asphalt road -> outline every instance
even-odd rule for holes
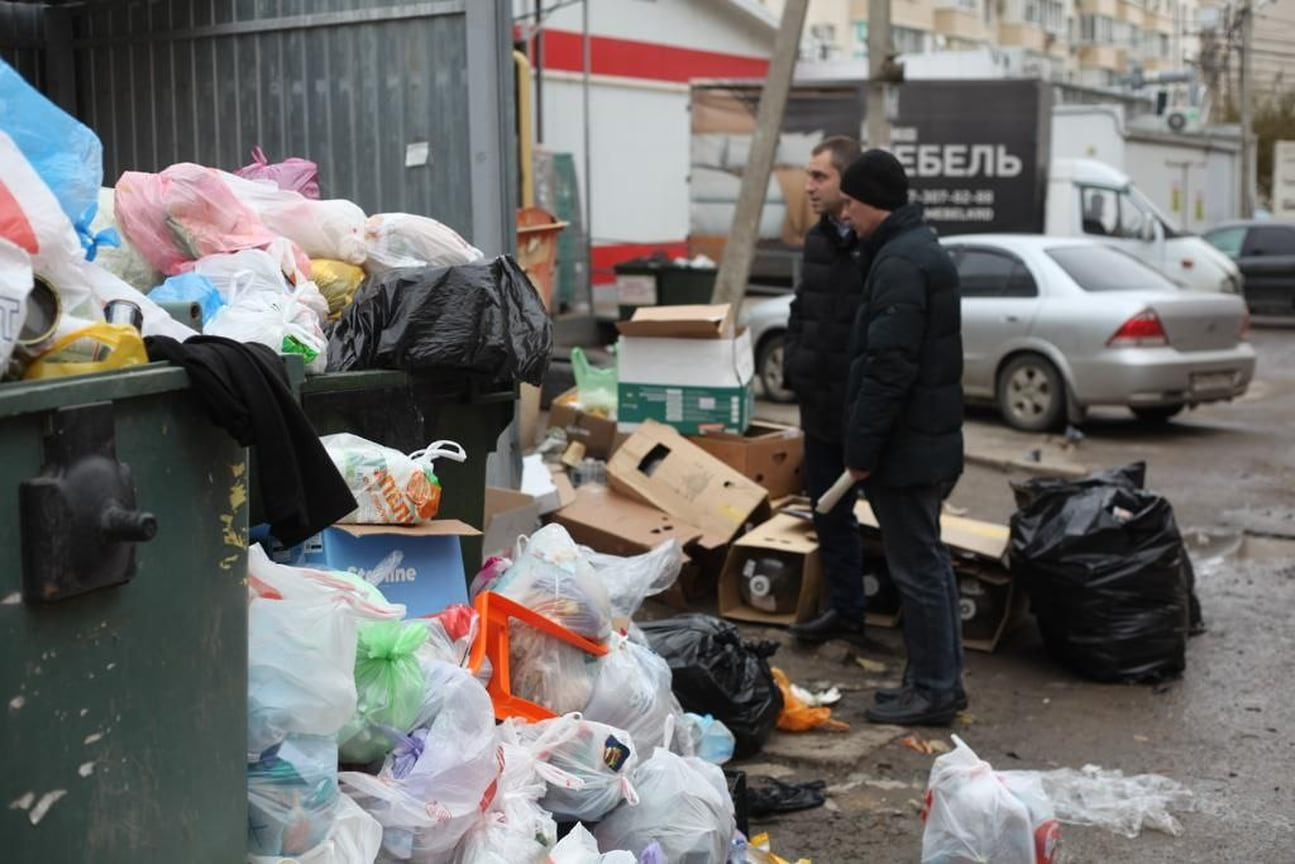
[[[952,730],[923,733],[945,743],[955,731],[998,769],[1100,766],[1132,774],[1159,773],[1179,781],[1195,792],[1196,810],[1181,815],[1182,836],[1146,832],[1132,840],[1095,828],[1065,828],[1063,835],[1066,860],[1073,862],[1295,862],[1295,730],[1295,696],[1287,672],[1295,647],[1295,542],[1243,535],[1240,529],[1295,536],[1292,500],[1295,456],[1290,429],[1295,416],[1295,329],[1259,326],[1251,336],[1260,357],[1256,383],[1243,400],[1188,412],[1166,426],[1147,425],[1120,411],[1099,412],[1083,428],[1084,440],[1068,451],[1058,439],[1012,432],[989,411],[973,410],[966,425],[969,453],[1015,459],[1037,449],[1042,459],[1099,468],[1146,459],[1151,487],[1169,499],[1184,529],[1209,529],[1216,550],[1241,546],[1223,557],[1198,556],[1198,588],[1209,630],[1189,643],[1187,672],[1181,680],[1160,687],[1098,685],[1077,678],[1048,661],[1031,622],[1013,632],[995,654],[968,653],[969,714]],[[777,738],[769,752],[745,764],[751,774],[778,774],[791,781],[826,779],[833,790],[826,806],[755,822],[752,831],[769,830],[775,851],[792,862],[802,855],[816,862],[914,862],[919,860],[922,826],[916,811],[933,757],[863,734],[815,732]],[[841,686],[846,695],[835,713],[861,731],[873,688],[899,676],[898,633],[877,629],[872,634],[882,645],[862,653],[872,670],[861,669],[848,645],[834,642],[812,652],[786,643],[774,660],[798,683]],[[950,500],[976,518],[1006,521],[1013,509],[1008,473],[974,463]],[[794,419],[794,411],[763,402],[756,414],[771,419]],[[751,633],[787,641],[782,631],[745,628]]]

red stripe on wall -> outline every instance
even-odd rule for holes
[[[592,250],[593,284],[607,284],[615,282],[614,266],[619,263],[641,257],[648,257],[659,252],[671,259],[688,257],[688,245],[686,241],[666,241],[668,242],[642,244],[628,243],[594,246]]]
[[[686,82],[695,78],[764,78],[770,62],[765,58],[683,48],[662,44],[590,35],[591,74],[670,82]],[[583,39],[581,33],[544,29],[543,34],[543,66],[547,69],[576,72],[583,71]]]

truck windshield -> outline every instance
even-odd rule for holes
[[[1130,185],[1127,189],[1127,193],[1133,202],[1141,209],[1152,214],[1161,223],[1166,240],[1185,234],[1180,226],[1170,217],[1165,214],[1135,186]]]
[[[1179,288],[1162,274],[1122,250],[1106,246],[1085,244],[1050,248],[1045,252],[1086,292],[1134,291],[1153,291],[1176,292]]]

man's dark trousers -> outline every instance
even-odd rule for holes
[[[862,622],[865,610],[866,596],[863,585],[863,557],[858,524],[854,514],[857,495],[847,494],[829,514],[814,513],[814,522],[819,541],[820,556],[828,593],[828,605],[847,620]],[[841,443],[807,435],[804,440],[805,452],[806,486],[812,500],[816,502],[836,481],[844,471],[843,450]]]

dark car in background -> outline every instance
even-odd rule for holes
[[[1266,220],[1251,220],[1224,223],[1204,233],[1205,239],[1237,262],[1243,277],[1245,298],[1252,312],[1263,314],[1295,314],[1295,223]]]

